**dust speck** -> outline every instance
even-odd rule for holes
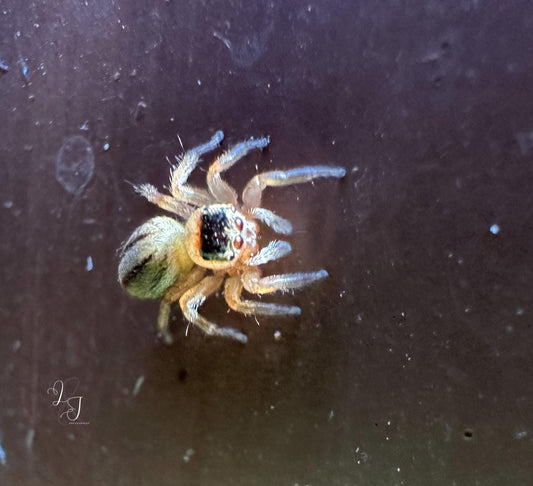
[[[20,58],[19,60],[19,64],[21,68],[22,74],[26,82],[29,82],[30,78],[29,75],[29,69],[26,61],[24,58]]]
[[[515,136],[518,143],[521,155],[526,156],[530,154],[533,147],[533,131],[526,132],[521,132],[516,134]]]
[[[32,450],[35,432],[33,428],[29,428],[26,434],[25,440],[25,444],[26,448],[30,451]]]
[[[135,110],[134,117],[136,121],[139,121],[144,118],[148,105],[147,104],[144,100],[142,100],[137,103],[137,106]]]
[[[138,395],[139,392],[144,382],[145,378],[145,376],[144,375],[140,375],[137,379],[134,386],[132,393],[134,396]]]
[[[7,464],[7,457],[5,452],[0,442],[0,464],[3,464],[1,465],[6,466]]]
[[[191,459],[194,454],[194,450],[190,448],[189,449],[188,448],[183,456],[183,458],[184,462],[188,463]]]
[[[497,235],[500,231],[500,228],[498,224],[494,224],[490,226],[490,231],[493,235]]]

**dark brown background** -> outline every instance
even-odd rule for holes
[[[2,288],[0,295],[0,485],[113,485],[530,485],[533,480],[532,290],[533,142],[533,9],[529,1],[464,0],[434,1],[141,1],[110,0],[27,2],[4,0],[0,4],[0,207]],[[270,267],[270,272],[328,269],[330,278],[312,287],[272,300],[302,305],[300,318],[254,320],[229,312],[220,295],[205,304],[204,314],[217,322],[247,330],[248,345],[209,338],[193,328],[185,338],[185,324],[177,308],[172,316],[177,343],[168,348],[156,341],[154,329],[158,303],[131,300],[116,283],[117,247],[139,223],[160,211],[135,195],[127,181],[166,184],[169,170],[165,157],[181,153],[178,134],[187,148],[207,140],[219,128],[226,133],[225,147],[246,137],[270,134],[272,143],[264,153],[254,153],[226,175],[238,188],[258,170],[330,162],[347,167],[345,179],[267,191],[265,205],[294,221],[293,255]],[[58,379],[68,380],[69,394],[82,397],[80,425],[62,425],[47,389]],[[193,178],[199,184],[205,177],[206,162]]]

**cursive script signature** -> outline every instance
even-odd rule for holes
[[[51,402],[54,407],[60,407],[59,421],[65,421],[65,419],[71,422],[75,422],[80,417],[82,400],[83,396],[71,396],[67,397],[63,380],[56,380],[53,385],[53,386],[47,389],[47,394],[57,397],[58,398]],[[74,387],[73,394],[75,392],[78,385],[78,379],[70,379],[75,381],[76,383]]]

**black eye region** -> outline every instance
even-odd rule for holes
[[[227,233],[229,222],[225,209],[220,207],[206,207],[201,216],[201,226],[200,235],[201,239],[200,248],[200,255],[206,260],[228,261],[232,260],[235,256]]]

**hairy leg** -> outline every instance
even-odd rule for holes
[[[265,148],[268,144],[270,139],[266,138],[252,139],[239,143],[226,152],[221,156],[210,166],[207,178],[207,183],[211,194],[215,197],[216,201],[222,203],[237,204],[237,196],[235,192],[221,177],[221,173],[227,170],[243,157],[251,150]]]
[[[205,273],[205,269],[195,266],[183,279],[179,281],[166,292],[161,302],[157,323],[158,331],[158,335],[163,339],[166,344],[172,344],[173,339],[168,329],[168,327],[171,305],[176,301],[190,288],[196,285],[203,277]]]
[[[253,177],[247,184],[244,189],[242,197],[245,205],[249,208],[259,207],[261,204],[262,191],[269,186],[283,186],[308,182],[321,177],[327,177],[342,178],[345,174],[345,169],[341,167],[322,166],[318,165],[316,166],[309,166],[297,168],[285,171],[273,171],[261,173]]]
[[[231,277],[226,281],[225,290],[225,298],[230,308],[238,312],[249,315],[269,315],[273,316],[280,315],[299,315],[301,312],[300,308],[296,306],[290,306],[247,300],[243,300],[241,296],[243,285],[239,277]]]
[[[257,254],[250,257],[246,263],[250,266],[255,266],[262,265],[270,261],[276,260],[282,258],[292,251],[291,245],[287,242],[283,241],[271,241],[268,245],[260,250]]]
[[[134,190],[150,202],[169,212],[176,214],[185,219],[186,219],[194,212],[195,208],[185,202],[176,200],[176,199],[170,196],[159,193],[157,188],[150,184],[141,184],[139,185],[134,185]]]
[[[201,329],[208,335],[212,335],[232,338],[243,343],[247,343],[247,337],[242,333],[236,329],[224,327],[219,327],[203,317],[198,312],[198,308],[202,305],[206,298],[217,290],[224,280],[224,276],[207,276],[198,284],[184,293],[180,300],[180,305],[184,315],[187,320]]]
[[[285,274],[262,277],[260,275],[259,269],[255,268],[248,271],[241,276],[242,282],[246,290],[252,293],[259,294],[265,294],[280,291],[286,291],[303,287],[308,285],[318,280],[325,279],[328,275],[327,271],[321,270],[314,272]]]
[[[267,209],[263,208],[256,207],[252,208],[250,212],[253,217],[259,220],[264,223],[271,228],[277,233],[284,234],[292,234],[292,227],[291,223],[287,220],[277,215],[273,212]]]
[[[224,137],[223,131],[217,131],[211,139],[206,143],[187,151],[182,157],[176,157],[177,165],[173,166],[170,176],[170,190],[173,196],[178,199],[199,206],[214,202],[210,195],[204,190],[186,184],[188,178],[199,162],[202,155],[216,149]]]

